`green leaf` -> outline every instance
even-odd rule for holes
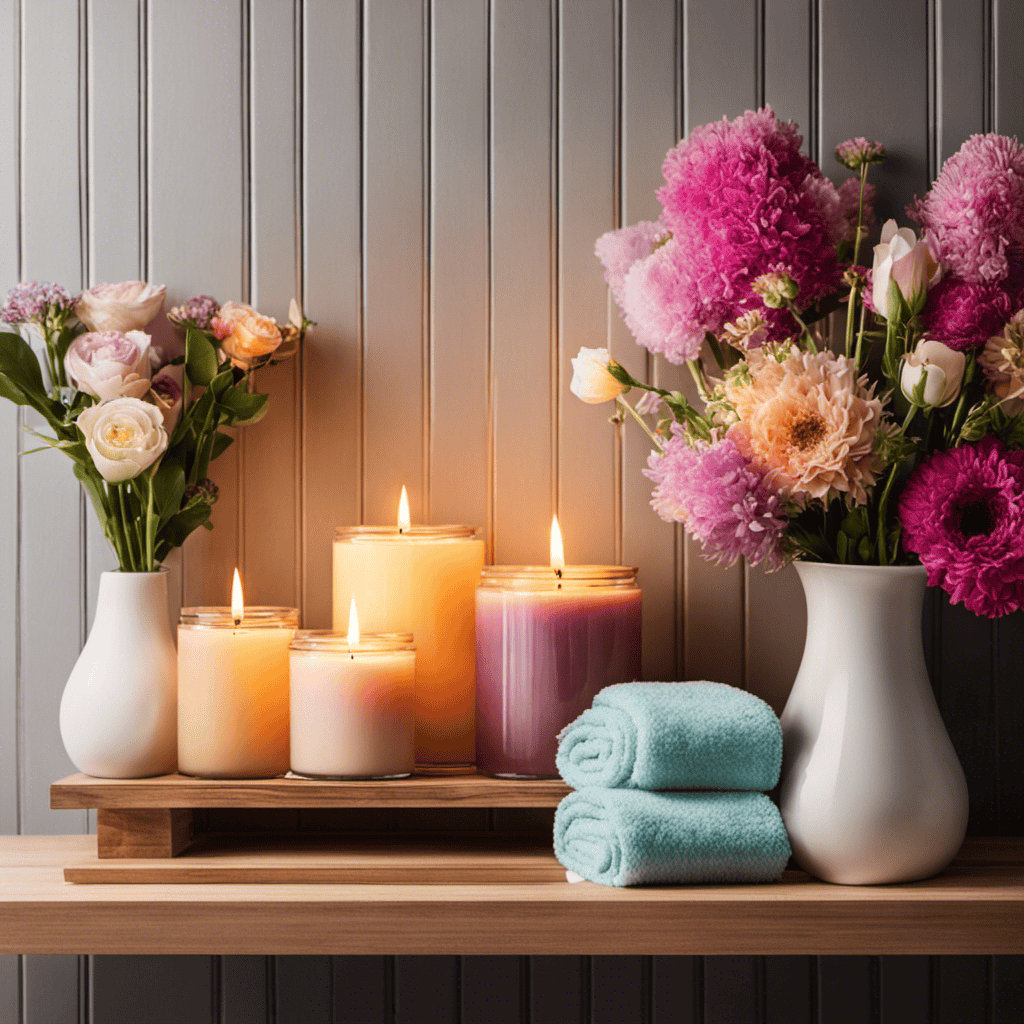
[[[204,386],[209,385],[217,374],[218,363],[216,351],[203,332],[189,325],[187,330],[186,339],[185,365],[188,378],[192,384]]]
[[[31,405],[24,393],[19,387],[4,374],[0,372],[0,396],[7,399],[17,405]]]
[[[849,542],[845,533],[841,532],[837,536],[837,541],[836,545],[841,563],[845,564],[849,562],[848,554]]]
[[[203,502],[198,502],[172,516],[160,529],[158,550],[162,550],[163,545],[168,545],[171,549],[180,547],[188,536],[197,528],[203,525],[209,518],[212,510],[210,504]]]
[[[107,525],[108,515],[104,490],[102,480],[98,476],[95,469],[91,469],[80,463],[76,463],[73,468],[74,475],[78,479],[89,495],[92,501],[99,520],[105,531]]]
[[[45,400],[46,392],[38,359],[32,349],[20,335],[8,332],[0,333],[0,371],[22,390],[27,396]]]
[[[227,390],[231,388],[235,383],[234,376],[234,372],[230,364],[226,369],[217,374],[209,386],[218,402]]]
[[[73,326],[65,326],[59,333],[56,341],[55,348],[56,354],[60,365],[62,366],[67,352],[74,338],[85,330],[84,325],[77,324]]]
[[[263,417],[267,411],[268,395],[259,393],[250,393],[238,388],[230,388],[219,398],[219,404],[231,414],[230,425],[243,426],[253,424]]]
[[[181,509],[181,503],[186,484],[186,480],[184,468],[180,460],[169,461],[166,454],[152,480],[153,498],[161,524],[166,522]]]
[[[224,432],[218,431],[214,435],[210,461],[214,461],[222,455],[233,442],[234,438]]]

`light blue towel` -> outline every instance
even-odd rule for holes
[[[556,810],[554,830],[555,856],[564,867],[593,882],[614,886],[671,883],[759,883],[779,880],[790,855],[789,841],[778,810],[768,797],[759,793],[720,792],[662,793],[592,788],[573,792],[563,799]]]
[[[575,789],[591,786],[651,790],[699,789],[769,791],[777,784],[782,760],[782,731],[777,717],[768,704],[752,694],[724,684],[704,681],[680,682],[623,683],[605,687],[595,697],[593,705],[561,732],[556,764],[563,779]]]

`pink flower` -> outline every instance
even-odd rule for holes
[[[104,402],[120,397],[141,398],[150,388],[151,363],[149,357],[150,336],[140,331],[130,331],[127,335],[114,331],[81,334],[72,341],[65,356],[65,372],[79,390]]]
[[[856,177],[850,177],[837,190],[846,226],[845,239],[852,244],[855,240],[857,220],[860,209],[860,180]],[[877,193],[876,187],[870,183],[865,183],[862,216],[862,225],[866,229],[875,223],[874,204]]]
[[[844,166],[851,170],[859,170],[862,165],[883,162],[886,158],[886,152],[884,147],[880,142],[870,141],[863,137],[856,137],[839,144],[835,149],[836,159]]]
[[[12,326],[24,323],[42,324],[50,320],[64,319],[73,309],[77,298],[70,297],[62,286],[55,284],[31,281],[20,283],[10,290],[5,303],[0,309],[0,320]]]
[[[849,231],[838,193],[813,162],[800,153],[801,138],[794,123],[779,122],[767,108],[696,129],[667,155],[663,167],[665,182],[658,195],[663,207],[663,222],[672,235],[671,240],[631,266],[623,283],[621,303],[627,324],[641,344],[677,363],[695,356],[706,332],[721,334],[725,324],[764,307],[750,284],[773,267],[782,266],[798,285],[798,305],[805,308],[838,286],[841,274],[834,247]],[[770,341],[792,335],[797,327],[786,309],[766,311]]]
[[[625,277],[630,269],[637,261],[650,255],[659,242],[668,241],[668,231],[661,222],[641,221],[634,225],[604,234],[597,239],[595,252],[605,269],[605,279],[617,304],[621,307]]]
[[[212,320],[219,313],[221,304],[213,297],[209,295],[203,294],[192,298],[183,304],[172,308],[167,314],[168,318],[175,327],[182,328],[190,323],[203,330],[210,330]]]
[[[701,541],[704,556],[719,565],[733,565],[742,555],[752,565],[764,563],[770,571],[785,564],[784,541],[787,523],[779,496],[767,483],[764,477],[729,439],[691,443],[677,424],[673,424],[673,437],[667,442],[664,454],[652,452],[645,475],[656,483],[651,505],[665,521],[682,521],[687,530]]]
[[[114,284],[102,283],[83,292],[79,297],[76,307],[77,316],[93,332],[106,332],[115,331],[121,333],[142,329],[157,316],[163,303],[166,291],[166,286],[156,286],[140,281],[127,281]]]
[[[949,158],[929,192],[906,209],[908,214],[920,223],[933,243],[936,253],[956,276],[971,284],[995,284],[1012,275],[1019,279],[1024,251],[1024,147],[1005,135],[972,135],[955,155]]]
[[[953,603],[963,603],[969,611],[992,618],[1008,614],[1024,606],[1024,451],[1011,450],[990,436],[980,442],[932,455],[908,481],[898,505],[905,549],[917,553],[928,572],[928,584],[944,588]]]
[[[1000,284],[974,284],[959,278],[946,278],[930,290],[922,315],[922,321],[928,336],[942,341],[951,348],[962,351],[979,348],[985,344],[989,337],[1001,331],[1019,305],[1019,298],[1011,297]]]

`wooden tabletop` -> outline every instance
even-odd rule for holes
[[[266,780],[215,780],[194,778],[176,774],[145,779],[118,780],[94,778],[79,773],[51,785],[51,809],[115,808],[278,808],[369,807],[555,807],[571,790],[561,779],[518,780],[497,779],[474,773],[460,776],[417,776],[395,780],[317,780],[288,777]]]
[[[94,837],[0,837],[0,952],[40,953],[365,954],[983,954],[1024,954],[1024,839],[970,843],[955,866],[935,879],[902,886],[849,887],[820,884],[794,871],[779,885],[616,889],[564,882],[457,885],[252,884],[182,885],[77,885],[63,881],[64,866],[95,862]]]

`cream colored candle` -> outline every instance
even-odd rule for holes
[[[182,608],[178,636],[178,765],[180,773],[212,778],[270,778],[284,774],[289,769],[289,646],[299,619],[295,608],[249,607],[239,621],[228,607]]]
[[[355,597],[364,629],[374,632],[413,632],[416,649],[416,764],[421,771],[447,772],[468,769],[475,758],[475,592],[484,564],[484,543],[472,527],[457,526],[341,527],[335,535],[333,584],[334,630],[344,630],[351,598]]]
[[[415,710],[414,705],[415,659],[412,634],[368,634],[351,642],[339,633],[327,631],[299,631],[292,640],[290,657],[291,771],[306,776],[336,778],[392,778],[410,775],[414,767]]]

